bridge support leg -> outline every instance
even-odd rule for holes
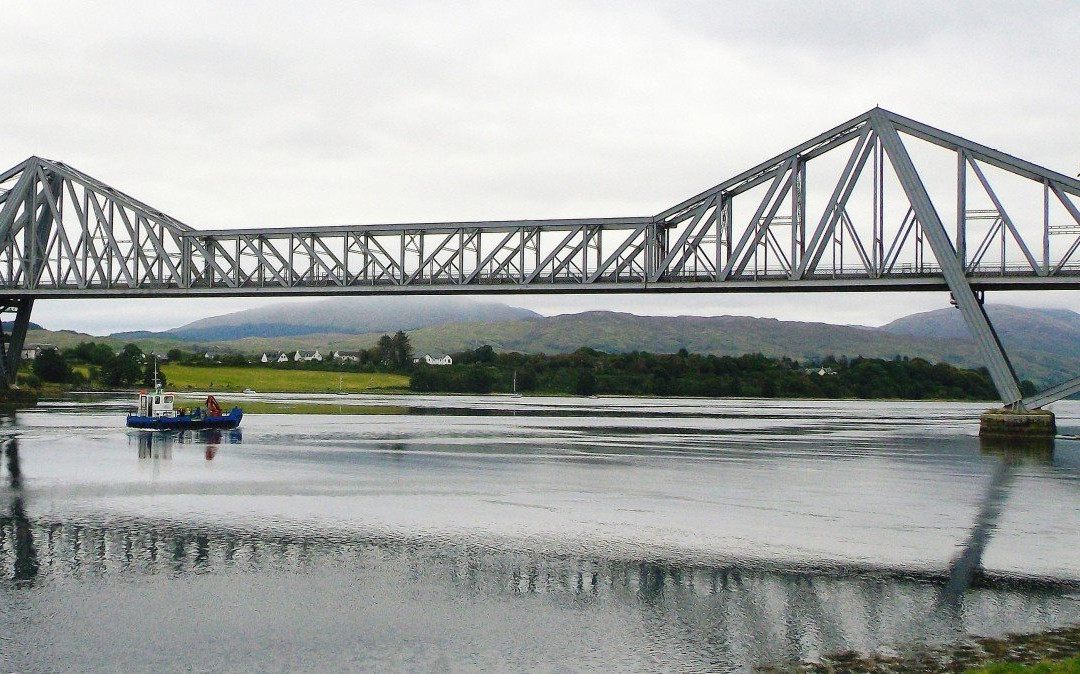
[[[1023,409],[1022,397],[1017,376],[986,314],[981,301],[975,294],[957,257],[957,253],[910,157],[905,148],[893,123],[878,110],[871,114],[872,126],[886,152],[952,293],[954,302],[959,309],[982,354],[996,389],[1005,405],[1014,409]]]
[[[0,387],[6,389],[11,387],[15,382],[15,378],[22,360],[21,355],[30,320],[31,313],[34,300],[29,298],[0,298],[0,316],[6,313],[15,312],[15,317],[9,333],[0,322]]]
[[[1029,438],[1034,436],[1053,437],[1056,431],[1054,414],[1041,410],[1027,410],[1015,371],[985,311],[983,303],[973,290],[953,244],[893,123],[878,110],[871,114],[871,125],[885,150],[952,293],[954,303],[959,309],[985,361],[992,380],[1001,399],[1005,404],[1005,409],[987,411],[980,419],[980,436]]]

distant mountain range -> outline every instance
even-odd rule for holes
[[[117,333],[107,339],[118,345],[133,340],[145,349],[216,349],[249,353],[302,348],[353,349],[373,347],[380,335],[402,329],[407,331],[418,353],[454,352],[489,344],[497,350],[539,353],[568,353],[584,346],[609,352],[646,351],[669,354],[683,347],[692,352],[731,355],[756,352],[801,360],[816,359],[829,355],[892,358],[897,356],[920,357],[974,368],[983,364],[957,309],[946,309],[911,315],[877,328],[735,316],[702,317],[688,316],[664,317],[600,311],[544,317],[530,311],[501,304],[454,297],[350,297],[308,302],[292,302],[205,319],[160,333]],[[987,309],[1021,377],[1046,386],[1080,374],[1080,313],[1057,309],[1030,309],[1004,305],[988,305]],[[33,330],[27,340],[65,345],[85,339],[101,339],[66,331],[56,332]]]
[[[210,342],[229,341],[253,337],[266,338],[289,337],[319,333],[348,334],[385,333],[459,322],[492,322],[539,317],[535,312],[499,303],[478,301],[466,298],[425,296],[383,297],[367,297],[354,296],[333,298],[312,302],[289,302],[202,319],[161,333],[140,332],[118,333],[115,337],[170,337],[189,341]]]
[[[5,333],[9,333],[14,325],[14,321],[3,321],[2,326]],[[32,322],[28,322],[28,330],[42,330],[43,328],[39,324]]]

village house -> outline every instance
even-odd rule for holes
[[[263,363],[285,363],[290,361],[288,354],[284,352],[264,352],[261,357],[260,361]]]
[[[452,365],[453,363],[451,356],[444,354],[425,354],[424,356],[416,358],[412,361],[416,364],[423,362],[429,365],[442,366]]]
[[[361,353],[358,351],[334,351],[333,357],[337,360],[343,362],[354,362],[359,363],[361,359]]]
[[[21,356],[22,360],[35,360],[43,351],[56,351],[57,347],[50,344],[30,344],[23,347],[21,351]]]
[[[316,361],[320,362],[324,359],[318,350],[311,351],[307,350],[297,350],[293,358],[294,362],[307,362]]]

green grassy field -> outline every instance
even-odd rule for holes
[[[353,393],[381,389],[407,389],[409,382],[408,376],[382,373],[345,373],[310,370],[288,370],[265,367],[203,367],[169,364],[161,368],[168,380],[168,388],[175,391],[192,390],[239,391],[250,388],[258,392],[335,393],[339,391],[339,377],[342,392]]]

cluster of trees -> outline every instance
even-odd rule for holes
[[[108,344],[83,341],[77,346],[62,350],[43,350],[32,363],[30,375],[24,378],[24,382],[32,386],[45,382],[104,388],[117,388],[137,385],[152,386],[154,376],[154,362],[135,344],[126,344],[121,351],[115,352]],[[166,384],[164,373],[158,372],[158,378],[162,385]]]
[[[387,369],[400,371],[409,369],[412,365],[413,350],[408,335],[400,330],[393,335],[383,335],[379,340],[375,348],[361,353],[361,365],[365,360],[369,362],[376,362]]]
[[[945,363],[932,364],[922,359],[827,358],[816,363],[800,363],[788,358],[772,358],[757,354],[736,357],[690,354],[683,350],[676,354],[627,353],[608,354],[585,348],[565,355],[496,354],[489,346],[453,355],[455,365],[418,368],[412,375],[410,387],[415,391],[478,393],[511,391],[515,381],[517,391],[558,394],[667,395],[713,397],[863,398],[992,400],[998,397],[986,368],[975,370],[957,368]],[[1034,385],[1024,381],[1024,391],[1034,392]]]

